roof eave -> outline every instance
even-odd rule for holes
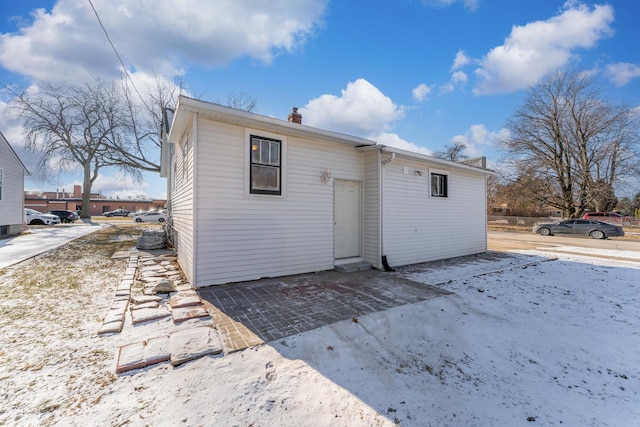
[[[15,158],[21,166],[23,169],[26,175],[31,176],[31,174],[26,167],[11,145],[1,132],[0,133],[0,138],[5,141],[5,142],[9,148],[9,149],[13,154]]]
[[[497,173],[490,169],[473,166],[462,163],[439,158],[434,156],[413,152],[393,147],[380,144],[373,146],[358,147],[362,150],[378,150],[382,152],[393,153],[397,156],[409,159],[426,161],[440,165],[474,172],[480,172],[489,175],[494,175]]]
[[[376,145],[374,141],[344,134],[320,129],[305,125],[240,110],[183,96],[180,96],[169,134],[169,142],[177,143],[185,131],[191,119],[191,114],[183,114],[187,113],[198,114],[206,118],[247,127],[306,138],[313,137],[354,146],[367,146]]]

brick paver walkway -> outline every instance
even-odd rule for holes
[[[332,271],[229,285],[214,286],[198,289],[199,296],[207,302],[217,327],[222,328],[225,336],[230,337],[224,345],[231,350],[237,350],[266,341],[272,341],[329,324],[402,305],[410,304],[450,293],[444,290],[405,279],[391,273],[370,270],[344,274]]]

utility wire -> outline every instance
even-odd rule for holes
[[[147,104],[135,85],[129,72],[115,46],[110,38],[108,33],[100,18],[98,13],[96,9],[93,4],[92,0],[88,0],[89,3],[97,19],[97,20],[105,35],[107,40],[112,48],[122,67],[128,79],[142,102],[149,111],[151,111],[151,109]]]

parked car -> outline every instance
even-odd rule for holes
[[[620,214],[613,212],[586,212],[583,216],[584,219],[588,219],[597,220],[618,225],[637,225],[639,221],[637,217],[624,216]]]
[[[600,221],[583,219],[570,219],[554,223],[537,224],[533,226],[533,232],[538,233],[544,236],[555,235],[578,235],[589,236],[595,239],[604,239],[609,237],[624,236],[624,232],[622,227]]]
[[[134,222],[165,222],[167,218],[166,213],[157,211],[152,211],[148,212],[144,212],[140,214],[133,217]]]
[[[112,211],[106,212],[103,215],[106,217],[127,217],[130,213],[130,211],[125,209],[117,209]]]
[[[46,212],[46,214],[48,214],[55,215],[59,217],[61,222],[64,223],[72,223],[78,220],[79,219],[79,215],[75,212],[66,210],[51,210]]]
[[[33,209],[26,208],[24,209],[25,219],[26,224],[31,225],[54,225],[60,223],[60,218],[56,215],[42,213]]]

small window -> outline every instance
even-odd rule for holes
[[[183,146],[182,153],[182,157],[183,163],[182,167],[183,171],[183,178],[188,181],[188,162],[187,162],[189,150],[189,139],[187,138]]]
[[[282,141],[279,140],[251,135],[250,142],[251,146],[250,189],[250,193],[257,194],[266,194],[281,195],[281,151]]]
[[[447,183],[448,176],[443,174],[431,173],[431,197],[448,197],[448,181]]]

